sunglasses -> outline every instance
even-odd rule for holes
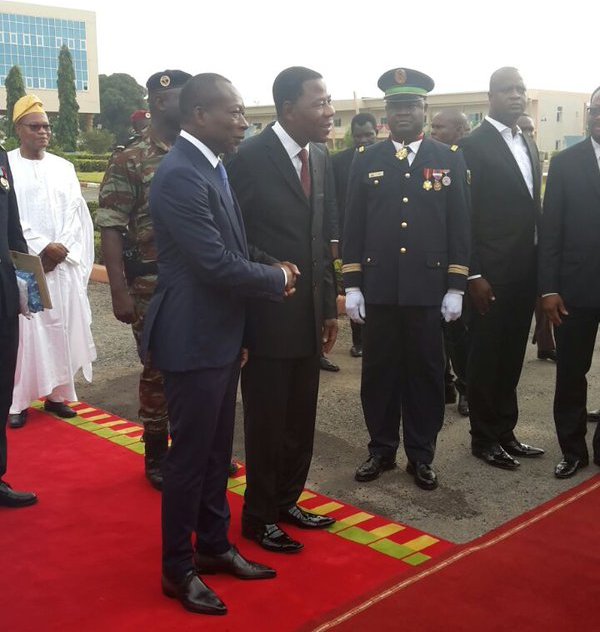
[[[51,130],[51,125],[47,123],[43,123],[31,124],[23,123],[22,125],[26,126],[27,127],[33,132],[38,132],[41,130],[45,130],[43,131],[50,132]]]

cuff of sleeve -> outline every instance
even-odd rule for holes
[[[482,278],[482,275],[480,274],[476,274],[468,277],[469,282],[471,280]]]

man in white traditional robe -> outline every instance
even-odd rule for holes
[[[65,403],[77,400],[74,382],[75,376],[81,368],[86,381],[92,381],[92,362],[97,357],[90,328],[91,312],[87,294],[87,285],[94,258],[93,228],[91,218],[72,164],[46,151],[52,131],[39,97],[28,95],[18,100],[14,107],[13,120],[21,146],[7,154],[14,179],[21,223],[30,254],[40,255],[45,273],[53,308],[33,315],[30,319],[21,319],[18,357],[12,403],[9,416],[9,427],[17,428],[24,426],[29,405],[40,397],[46,397],[44,409],[65,418],[75,416],[76,412]]]

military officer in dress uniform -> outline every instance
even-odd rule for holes
[[[468,273],[470,233],[468,175],[461,151],[423,136],[426,94],[433,89],[434,81],[423,73],[405,67],[384,72],[377,85],[384,91],[390,139],[357,152],[350,174],[343,245],[343,271],[346,290],[346,311],[354,322],[364,322],[361,397],[365,419],[370,436],[369,457],[356,471],[357,481],[370,481],[394,466],[399,440],[399,424],[402,417],[404,448],[408,458],[407,470],[421,489],[434,490],[439,483],[432,467],[437,434],[442,425],[444,413],[444,361],[440,310],[447,323],[460,317]]]

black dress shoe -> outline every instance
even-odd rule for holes
[[[179,582],[175,582],[171,580],[163,574],[162,579],[162,591],[168,597],[178,599],[184,608],[189,611],[194,613],[214,615],[224,615],[228,612],[225,605],[219,598],[198,576],[195,571],[191,571]]]
[[[19,508],[29,506],[37,503],[38,499],[35,493],[27,492],[19,492],[15,491],[4,481],[0,480],[0,506],[15,508]]]
[[[338,372],[340,369],[340,367],[332,362],[325,356],[320,356],[320,369],[333,372]]]
[[[303,549],[303,544],[291,538],[276,524],[254,525],[242,520],[242,535],[246,538],[255,541],[264,549],[273,552],[290,554],[297,553]]]
[[[24,410],[19,413],[9,414],[8,417],[8,423],[9,427],[15,429],[20,428],[24,426],[27,420],[27,410]]]
[[[502,444],[502,448],[511,455],[521,457],[525,457],[527,458],[540,456],[544,454],[544,449],[533,447],[515,440],[510,442]]]
[[[207,574],[224,573],[232,575],[239,579],[250,580],[270,579],[276,577],[276,571],[273,569],[264,565],[247,560],[241,555],[236,547],[232,546],[226,553],[217,555],[207,555],[197,552],[195,553],[194,560],[198,574]]]
[[[580,469],[588,465],[588,461],[583,459],[577,459],[565,458],[555,466],[554,474],[556,478],[563,479],[571,477]]]
[[[556,362],[557,358],[556,354],[556,350],[540,351],[538,349],[537,357],[541,360],[550,360],[554,362]]]
[[[78,415],[75,411],[63,402],[54,402],[50,400],[45,400],[44,405],[44,410],[52,413],[62,418],[72,418]]]
[[[423,463],[416,463],[408,462],[406,469],[407,473],[413,476],[414,479],[417,486],[425,490],[435,490],[438,486],[438,481],[437,476],[431,465]]]
[[[472,448],[472,454],[483,461],[492,466],[508,470],[516,470],[521,464],[509,454],[500,446],[496,445],[488,448]]]
[[[353,345],[350,350],[350,354],[351,356],[356,358],[358,357],[362,357],[363,353],[361,345]]]
[[[587,422],[591,423],[595,423],[600,421],[600,409],[596,409],[598,410],[594,410],[588,411],[587,416]]]
[[[458,413],[462,416],[467,417],[469,416],[469,406],[467,397],[463,394],[459,394],[457,408]]]
[[[380,476],[385,471],[390,470],[396,467],[395,461],[391,459],[386,459],[373,453],[365,462],[358,467],[355,474],[355,480],[362,482],[366,482],[374,480]]]
[[[280,512],[280,521],[292,524],[300,528],[307,529],[323,529],[328,527],[335,523],[335,519],[331,518],[331,517],[318,515],[307,512],[296,505],[294,505],[288,509]]]

